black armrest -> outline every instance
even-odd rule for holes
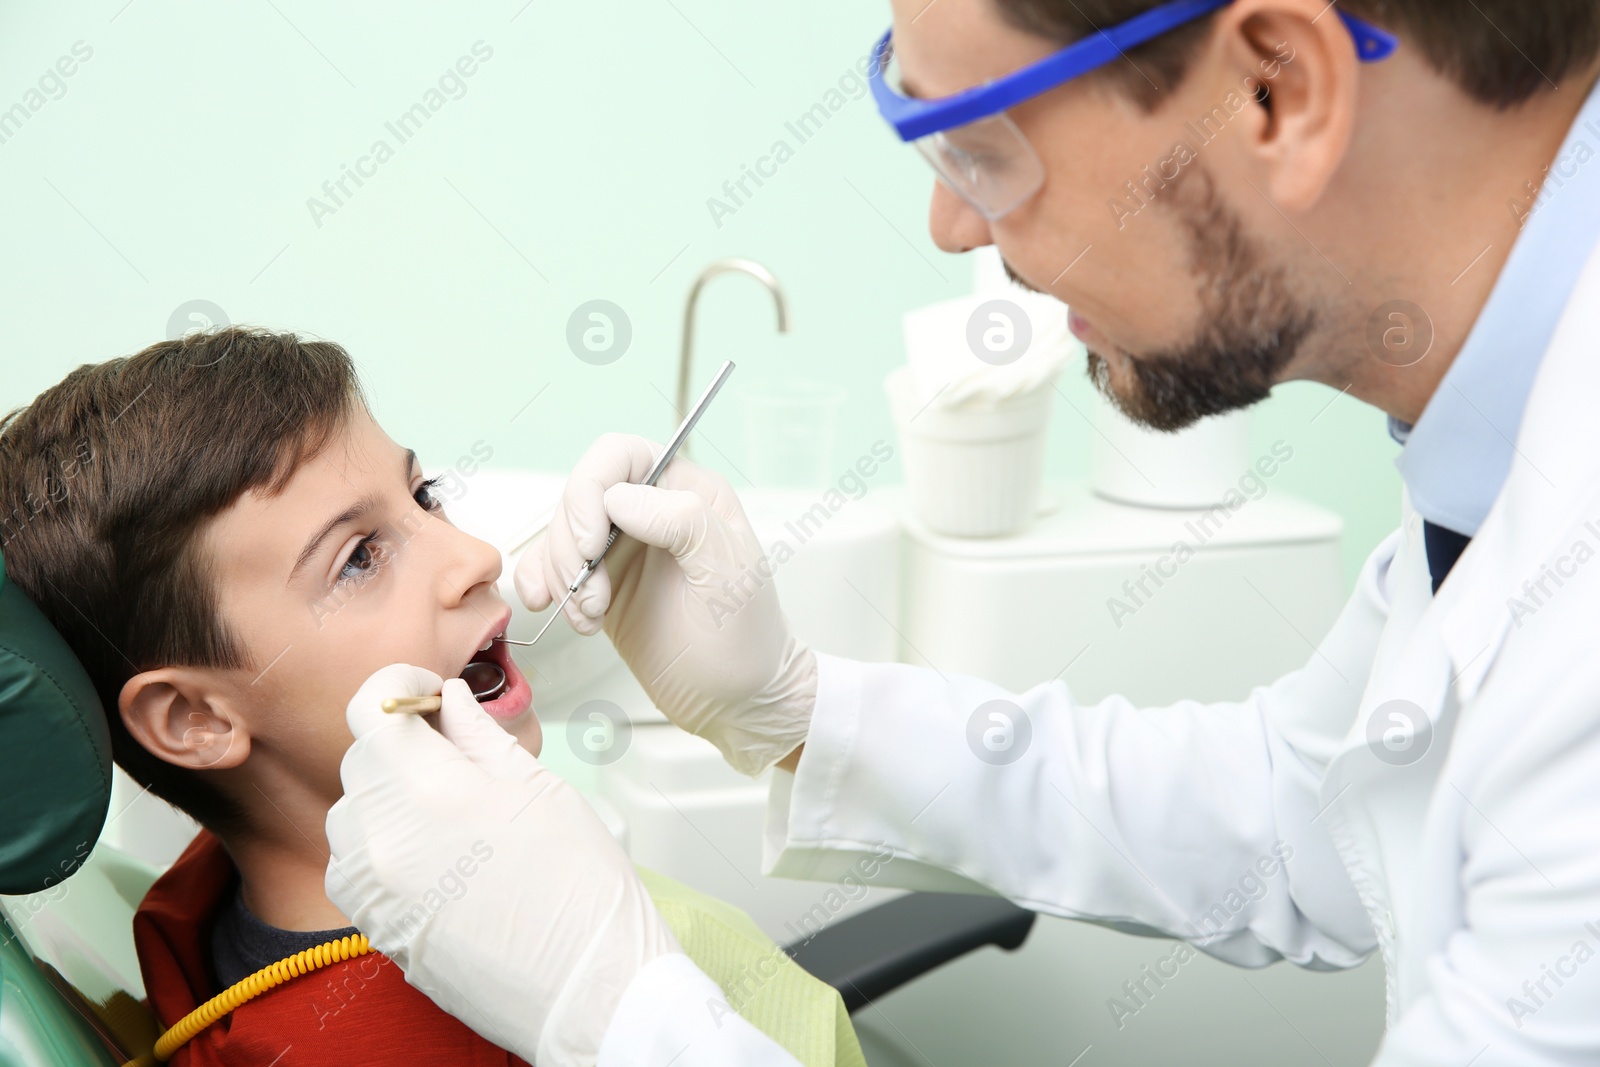
[[[876,998],[971,951],[990,944],[1013,951],[1025,942],[1036,916],[1002,898],[968,894],[912,893],[856,914],[826,927],[803,941],[786,946],[784,951],[809,973],[838,990],[851,1014]]]

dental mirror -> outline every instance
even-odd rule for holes
[[[496,664],[485,662],[470,662],[459,675],[467,682],[475,700],[481,703],[494,699],[503,693],[507,687],[507,680],[504,671]]]

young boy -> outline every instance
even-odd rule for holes
[[[9,575],[36,602],[83,662],[107,711],[116,761],[138,782],[196,818],[206,828],[148,894],[135,919],[135,937],[152,1009],[166,1027],[230,984],[293,953],[354,932],[325,894],[327,810],[341,797],[340,760],[351,743],[344,708],[361,683],[379,667],[402,661],[454,678],[475,658],[491,658],[506,671],[508,688],[483,708],[536,755],[541,741],[527,681],[499,643],[512,612],[496,590],[500,553],[449,523],[411,451],[391,440],[369,414],[350,358],[339,346],[251,328],[230,327],[152,346],[131,357],[81,367],[28,406],[0,420],[0,541]],[[293,980],[201,1032],[176,1054],[177,1064],[446,1062],[476,1064],[523,1063],[440,1010],[376,952]]]

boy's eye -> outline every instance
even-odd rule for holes
[[[362,539],[353,550],[341,568],[339,580],[344,581],[360,580],[370,576],[380,564],[380,556],[376,544],[378,538],[375,533]]]
[[[440,477],[436,476],[422,482],[413,496],[419,506],[428,511],[434,511],[442,509],[443,503],[434,495],[433,491],[440,481]]]
[[[370,579],[384,561],[385,552],[378,533],[374,532],[361,539],[341,567],[338,579],[340,583]],[[443,503],[434,495],[433,490],[440,482],[440,477],[435,477],[422,482],[412,496],[415,502],[427,512],[443,512]]]

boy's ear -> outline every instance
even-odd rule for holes
[[[231,768],[240,765],[250,752],[250,737],[246,723],[223,694],[196,672],[182,668],[163,668],[138,674],[126,682],[119,696],[119,711],[127,730],[142,747],[167,763],[195,770]]]

